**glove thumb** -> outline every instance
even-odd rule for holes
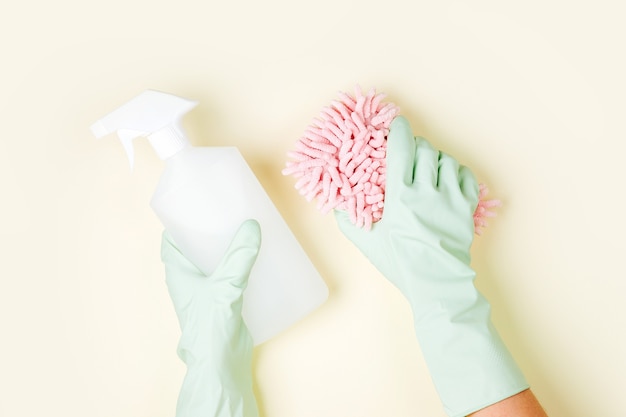
[[[349,213],[343,210],[335,209],[333,212],[335,219],[340,230],[349,240],[353,240],[356,236],[355,235],[364,230],[356,226],[350,217]]]

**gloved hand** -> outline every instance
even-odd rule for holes
[[[206,276],[179,251],[169,235],[165,231],[162,241],[162,259],[165,265],[167,286],[176,311],[182,333],[178,348],[178,355],[188,367],[177,403],[176,417],[258,417],[257,405],[253,392],[252,367],[253,342],[241,316],[243,297],[249,275],[257,256],[261,241],[260,225],[254,220],[248,220],[241,225],[224,256],[211,276]]]
[[[354,226],[345,212],[335,212],[340,229],[364,254],[407,298],[413,311],[415,331],[434,383],[447,414],[452,417],[464,416],[522,391],[529,386],[491,323],[489,304],[474,286],[475,273],[470,266],[470,249],[474,235],[473,214],[478,203],[479,187],[472,173],[453,158],[434,149],[425,139],[413,136],[407,119],[396,116],[390,127],[387,148],[386,186],[383,217],[368,231]]]

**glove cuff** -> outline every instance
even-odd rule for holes
[[[415,326],[416,334],[433,381],[448,417],[462,417],[523,391],[529,387],[522,373],[490,320],[490,305],[475,288],[471,303],[465,304],[438,302],[428,306],[430,312],[415,318]],[[424,305],[419,309],[424,310]]]

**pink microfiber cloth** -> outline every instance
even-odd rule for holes
[[[384,204],[387,137],[392,120],[398,115],[399,109],[395,104],[383,102],[385,95],[372,89],[365,96],[357,85],[354,96],[346,93],[340,93],[339,98],[323,109],[320,114],[305,131],[302,137],[296,142],[295,149],[287,154],[290,159],[283,171],[283,175],[291,175],[298,179],[294,187],[309,201],[316,199],[318,207],[324,214],[335,208],[347,211],[353,224],[368,229],[376,222],[382,218]],[[489,190],[484,184],[480,184],[480,200],[474,215],[475,230],[478,235],[486,224],[486,218],[496,216],[491,209],[501,204],[498,200],[485,200]]]

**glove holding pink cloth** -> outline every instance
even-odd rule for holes
[[[345,211],[334,210],[340,229],[362,252],[407,298],[413,311],[415,331],[431,375],[447,414],[452,417],[462,417],[528,389],[528,384],[491,322],[489,304],[474,286],[475,273],[470,265],[470,249],[475,233],[474,214],[479,202],[480,187],[470,170],[461,165],[452,157],[434,149],[425,139],[413,136],[409,122],[399,115],[391,122],[387,148],[385,203],[383,217],[371,226],[370,230],[356,226]]]

